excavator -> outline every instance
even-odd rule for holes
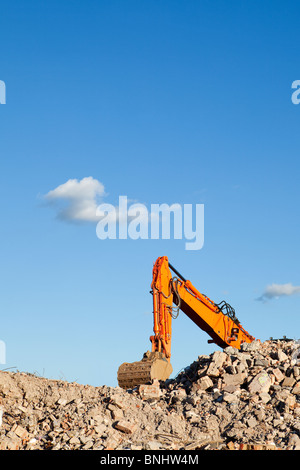
[[[186,279],[170,264],[167,256],[158,257],[153,266],[151,288],[150,292],[153,296],[153,335],[149,337],[152,345],[151,351],[145,352],[141,360],[133,363],[124,363],[118,368],[117,377],[119,386],[124,389],[131,389],[140,385],[150,383],[155,379],[166,381],[170,376],[173,370],[170,362],[171,354],[172,320],[178,317],[179,311],[183,312],[200,328],[210,336],[209,343],[214,343],[223,348],[231,346],[240,350],[242,343],[252,343],[255,339],[242,326],[236,316],[235,311],[227,302],[223,301],[217,304],[196,289],[190,281]]]

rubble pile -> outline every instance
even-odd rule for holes
[[[157,381],[127,391],[117,387],[83,385],[38,377],[27,373],[0,371],[0,450],[8,449],[99,450],[156,450],[163,449],[176,450],[215,449],[221,450],[250,449],[269,449],[300,450],[300,344],[296,341],[270,340],[262,343],[258,341],[242,345],[242,351],[229,347],[209,355],[202,355],[174,379],[161,383]]]

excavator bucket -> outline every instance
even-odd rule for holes
[[[130,389],[142,384],[151,383],[153,379],[157,379],[163,381],[167,380],[171,374],[173,369],[169,361],[168,362],[163,353],[157,352],[151,352],[147,351],[144,355],[141,361],[130,363],[124,363],[119,367],[117,377],[119,386],[124,389]]]

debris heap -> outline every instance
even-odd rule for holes
[[[25,373],[0,372],[0,450],[8,449],[99,450],[157,450],[161,449],[176,450],[213,449],[224,450],[247,449],[273,449],[300,450],[300,344],[296,341],[271,340],[261,343],[257,341],[243,345],[241,351],[230,347],[216,351],[210,355],[202,355],[175,378],[162,383],[158,381],[129,390],[104,385],[99,387],[43,378]]]

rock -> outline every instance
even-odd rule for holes
[[[229,347],[209,355],[201,355],[175,378],[162,383],[157,381],[129,390],[104,385],[97,387],[41,378],[30,374],[0,371],[0,406],[2,410],[2,423],[0,427],[0,450],[42,450],[46,449],[59,450],[123,450],[127,449],[136,450],[216,449],[251,450],[272,448],[300,450],[300,382],[299,365],[295,361],[295,352],[299,347],[299,343],[269,340],[263,343],[257,342],[244,344],[241,350]]]
[[[278,349],[277,352],[277,356],[279,361],[282,362],[286,361],[288,358],[288,356],[280,349]]]
[[[225,387],[231,385],[239,385],[243,384],[247,376],[247,373],[241,373],[233,374],[235,375],[225,373],[222,378],[223,378],[224,385]]]
[[[22,439],[26,439],[28,437],[28,433],[27,430],[22,427],[23,426],[18,425],[14,428],[14,432],[16,435],[17,436]]]
[[[261,345],[261,344],[259,340],[255,340],[251,343],[246,343],[246,342],[241,344],[241,351],[256,351],[260,349]]]
[[[272,370],[272,374],[275,376],[275,380],[279,383],[283,381],[285,377],[285,375],[279,370],[281,369],[276,368]]]
[[[218,377],[220,376],[220,372],[218,366],[213,362],[212,361],[208,368],[207,373],[208,376],[211,377]]]
[[[265,404],[267,404],[271,399],[271,395],[268,393],[264,392],[260,392],[259,395],[260,400]]]
[[[225,392],[224,391],[223,400],[224,401],[228,403],[238,403],[239,399],[237,395],[233,393]]]
[[[122,420],[124,421],[119,421],[115,424],[115,428],[127,434],[131,434],[134,433],[137,428],[137,424],[126,421]]]
[[[145,448],[147,450],[153,451],[161,449],[161,444],[159,442],[150,440],[146,443]]]
[[[73,445],[77,446],[80,445],[81,442],[79,438],[74,436],[75,437],[73,437],[68,441],[70,445],[75,446]]]
[[[292,393],[296,395],[300,395],[300,382],[297,382],[293,388]]]
[[[289,376],[291,377],[285,377],[281,384],[282,387],[293,387],[296,382],[296,381],[293,377]]]
[[[267,372],[263,371],[256,375],[252,380],[248,386],[248,389],[250,393],[268,393],[269,390],[271,385],[271,380]]]
[[[200,391],[201,390],[206,390],[212,387],[213,386],[213,382],[210,377],[206,376],[201,378],[200,378],[197,383],[198,383]]]
[[[110,434],[108,438],[105,442],[104,445],[104,449],[107,450],[112,450],[116,449],[121,442],[122,440],[122,438],[118,432],[110,433]]]
[[[144,384],[139,386],[139,394],[142,399],[147,400],[155,400],[160,398],[161,394],[160,385],[159,386],[159,381],[155,379],[152,384]]]

